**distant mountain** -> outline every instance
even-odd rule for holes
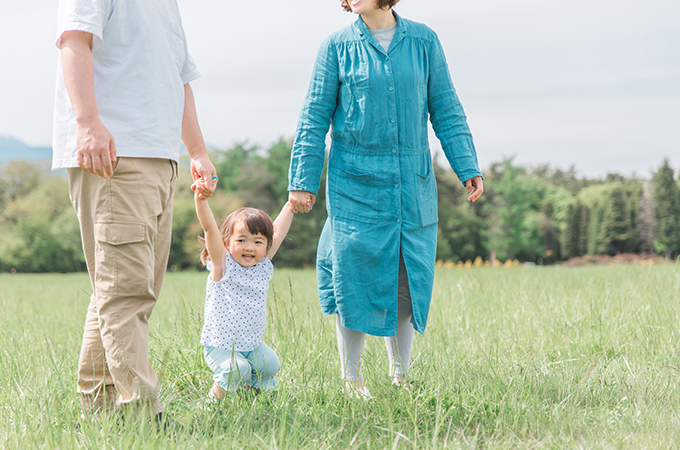
[[[52,158],[52,147],[32,147],[17,139],[6,136],[0,136],[0,163],[5,163],[14,159],[20,159],[37,161],[42,160],[48,160]]]

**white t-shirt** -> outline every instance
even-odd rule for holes
[[[267,256],[253,267],[243,267],[234,260],[228,251],[225,251],[224,274],[221,280],[217,282],[212,281],[212,273],[208,277],[206,288],[206,294],[204,318],[204,324],[200,341],[200,345],[244,352],[252,351],[260,345],[266,326],[266,300],[270,281],[273,275],[273,265]],[[208,262],[207,268],[212,272],[212,262]]]
[[[100,119],[114,137],[118,156],[160,158],[178,160],[181,142],[181,126],[184,104],[184,85],[198,78],[200,74],[189,54],[176,0],[60,0],[56,46],[60,48],[62,34],[73,29],[93,34],[92,50],[95,94]],[[76,156],[76,137],[77,129],[74,112],[64,84],[62,65],[60,54],[57,75],[53,137],[53,169],[78,167]]]

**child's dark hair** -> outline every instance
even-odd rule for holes
[[[242,221],[250,233],[254,234],[259,234],[263,236],[267,239],[267,251],[271,248],[273,241],[274,229],[272,219],[262,210],[255,208],[244,207],[232,212],[225,220],[220,229],[223,241],[226,247],[234,228],[234,224],[238,221]],[[206,247],[204,239],[199,237],[202,246],[200,258],[202,263],[206,265],[210,258]]]
[[[379,9],[386,9],[394,7],[399,0],[376,0],[376,7]],[[344,10],[348,12],[352,12],[350,4],[350,0],[341,0],[341,5]]]

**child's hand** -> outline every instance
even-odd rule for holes
[[[200,199],[206,200],[213,194],[214,190],[209,188],[208,185],[209,183],[201,177],[199,177],[192,183],[191,188],[196,194],[196,197]],[[217,177],[213,177],[214,187],[216,187]]]
[[[205,199],[207,198],[202,195],[202,192],[205,188],[205,183],[202,179],[201,177],[193,182],[191,186],[191,190],[195,192],[195,194],[196,198],[201,199]]]

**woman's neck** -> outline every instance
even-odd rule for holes
[[[396,19],[393,13],[391,8],[387,9],[376,9],[372,11],[361,14],[363,20],[369,30],[388,28],[396,23]]]

